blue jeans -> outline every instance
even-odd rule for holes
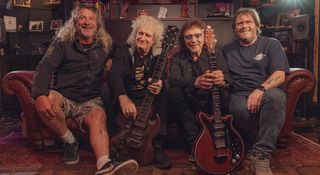
[[[234,118],[234,124],[241,130],[246,134],[255,135],[255,140],[252,147],[250,151],[262,154],[268,157],[276,148],[276,144],[279,134],[284,122],[285,118],[286,101],[286,97],[285,93],[281,90],[277,88],[273,88],[266,91],[265,92],[262,98],[260,112],[255,114],[249,112],[246,105],[248,96],[242,95],[231,95],[230,102],[230,111]]]

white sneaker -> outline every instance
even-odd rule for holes
[[[133,175],[137,173],[138,169],[138,165],[137,161],[133,160],[129,160],[122,162],[118,162],[110,161],[104,164],[100,169],[96,171],[95,175]]]

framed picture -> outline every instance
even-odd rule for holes
[[[149,14],[149,10],[147,9],[139,9],[137,10],[137,14],[138,18],[140,16],[148,16]]]
[[[279,13],[277,17],[277,21],[276,26],[290,26],[293,18],[294,17],[300,14],[300,10],[298,9],[294,9],[296,10],[291,10],[286,12],[280,13]]]
[[[11,31],[15,32],[17,28],[16,21],[16,17],[12,16],[4,16],[4,20],[5,26],[6,31],[10,32]]]
[[[51,30],[55,30],[59,29],[62,25],[62,20],[51,20],[50,30],[51,28]]]
[[[29,24],[29,31],[42,31],[43,29],[43,21],[30,21]]]
[[[61,0],[43,0],[43,5],[52,5],[61,4]]]
[[[26,7],[30,8],[31,6],[31,0],[13,0],[13,5],[16,6],[22,7]]]

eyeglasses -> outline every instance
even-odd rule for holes
[[[182,37],[187,41],[191,41],[194,36],[196,39],[201,39],[203,35],[203,33],[197,33],[193,35],[187,35]]]

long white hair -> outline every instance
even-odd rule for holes
[[[88,9],[97,14],[97,30],[95,38],[96,38],[97,42],[97,43],[101,44],[103,48],[106,53],[109,53],[112,44],[112,40],[111,36],[107,33],[105,29],[103,20],[100,14],[96,8],[92,6],[84,5],[77,5],[71,13],[71,17],[66,21],[64,25],[57,33],[55,37],[55,39],[57,39],[63,41],[75,41],[76,37],[76,29],[75,24],[80,10],[84,8]]]

